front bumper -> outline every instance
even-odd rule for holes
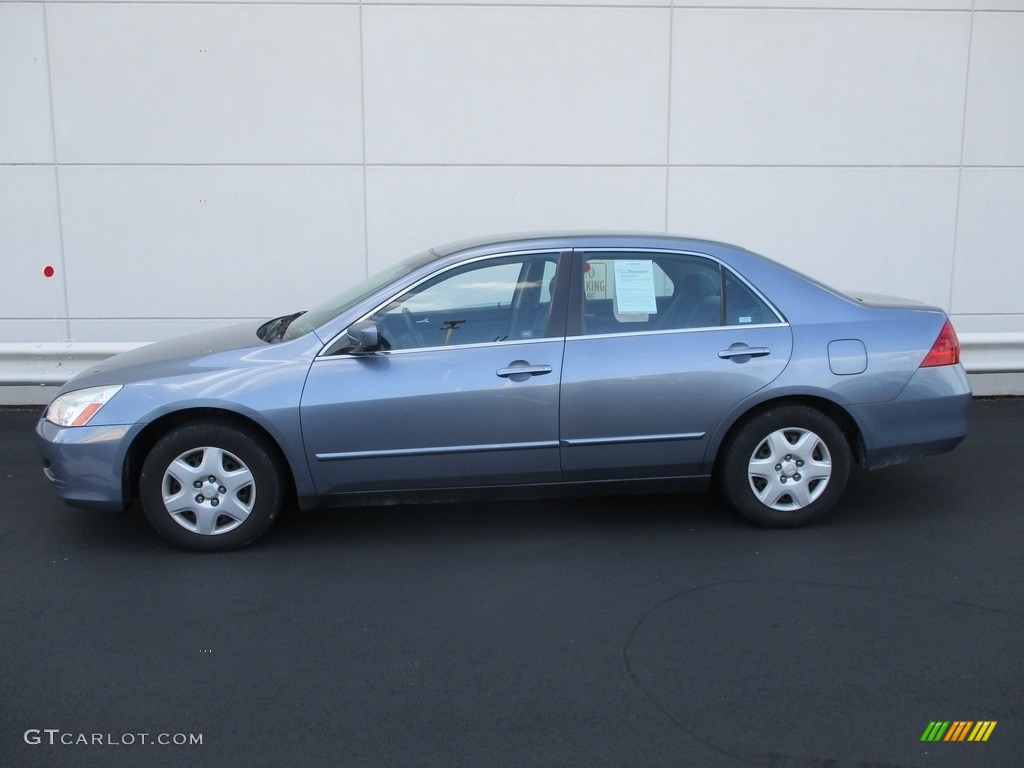
[[[124,511],[128,502],[123,473],[128,434],[131,427],[123,425],[109,426],[60,427],[42,418],[36,426],[36,442],[42,457],[44,474],[61,499],[73,506],[112,511]]]

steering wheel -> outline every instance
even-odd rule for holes
[[[403,307],[400,313],[408,335],[413,340],[413,346],[419,347],[424,346],[424,340],[413,320],[410,311],[407,307]]]

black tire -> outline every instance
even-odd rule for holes
[[[841,497],[849,476],[852,460],[851,450],[845,435],[832,419],[814,408],[797,405],[783,405],[763,412],[753,417],[730,438],[720,451],[718,481],[723,495],[742,516],[760,526],[772,528],[798,527],[812,523],[824,515]]]
[[[242,428],[219,422],[192,422],[174,428],[157,441],[143,462],[139,483],[140,498],[145,514],[158,533],[176,546],[195,551],[226,551],[248,545],[267,530],[279,513],[283,502],[285,481],[273,450],[261,436]]]

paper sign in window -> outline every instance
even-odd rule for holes
[[[616,260],[614,264],[615,288],[615,303],[614,312],[620,320],[625,318],[620,316],[636,315],[645,316],[657,313],[653,264],[651,260]]]

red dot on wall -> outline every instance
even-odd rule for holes
[[[55,273],[54,267],[50,265],[44,266],[43,272],[44,276],[48,278],[53,277]]]

